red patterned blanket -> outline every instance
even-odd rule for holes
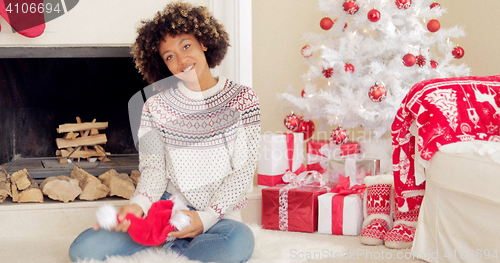
[[[418,130],[417,148],[420,158],[428,162],[441,146],[452,143],[464,141],[479,140],[491,141],[500,142],[499,130],[500,124],[500,75],[484,77],[463,77],[427,80],[414,85],[404,99],[392,125],[393,163],[394,181],[396,200],[400,211],[412,210],[420,205],[425,187],[425,182],[416,181],[415,166],[415,137],[410,132],[410,127],[414,121]]]

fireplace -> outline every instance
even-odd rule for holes
[[[68,175],[75,165],[86,168],[95,175],[102,171],[112,168],[120,172],[129,172],[138,166],[138,156],[133,137],[129,119],[128,105],[130,98],[148,85],[135,68],[129,47],[60,47],[26,48],[0,48],[0,164],[11,173],[26,167],[35,180],[55,175]],[[56,138],[63,136],[55,131],[60,124],[76,123],[76,117],[80,117],[83,122],[91,122],[94,118],[98,122],[108,122],[109,126],[104,132],[107,137],[107,142],[104,146],[106,151],[111,153],[109,163],[82,161],[78,163],[60,164],[56,158]]]

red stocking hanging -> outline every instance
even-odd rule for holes
[[[33,38],[40,36],[45,31],[45,21],[44,14],[45,8],[43,0],[29,0],[31,1],[23,0],[0,0],[0,15],[10,24],[14,31],[26,37]]]

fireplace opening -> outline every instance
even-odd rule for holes
[[[138,160],[137,151],[133,139],[132,130],[130,125],[128,105],[130,98],[148,85],[134,66],[129,47],[103,48],[17,48],[0,52],[0,115],[0,165],[11,168],[9,173],[25,166],[35,178],[44,178],[54,175],[67,175],[74,165],[105,169],[112,168],[124,170],[137,169]],[[80,117],[83,122],[92,122],[93,118],[98,122],[108,122],[108,128],[99,133],[106,133],[107,142],[104,146],[105,150],[115,156],[110,163],[84,164],[84,162],[62,165],[49,165],[57,150],[56,139],[63,136],[56,131],[59,125],[67,123],[76,123],[76,117]]]

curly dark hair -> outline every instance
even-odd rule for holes
[[[226,54],[229,43],[229,36],[222,25],[208,12],[207,8],[202,6],[194,7],[189,3],[174,2],[167,5],[163,11],[157,13],[152,20],[145,20],[141,21],[142,25],[137,31],[138,35],[135,42],[132,46],[132,52],[136,67],[143,76],[144,80],[151,84],[172,75],[165,64],[159,53],[159,44],[165,37],[168,34],[174,37],[180,34],[190,34],[196,37],[197,40],[208,48],[205,54],[209,68],[213,68],[220,64]]]

